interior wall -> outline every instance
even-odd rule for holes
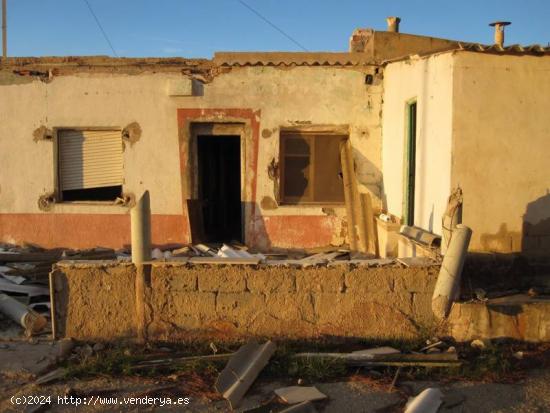
[[[454,94],[452,184],[461,186],[464,193],[463,222],[473,228],[473,232],[470,249],[481,251],[517,252],[550,254],[550,176],[549,156],[550,118],[548,114],[550,106],[550,57],[498,55],[469,52],[459,52],[455,57]]]
[[[445,210],[451,186],[451,161],[452,115],[452,89],[453,63],[451,54],[441,54],[422,59],[402,61],[388,64],[384,72],[384,86],[382,134],[382,143],[383,197],[384,205],[388,212],[399,217],[403,217],[404,199],[405,160],[407,137],[407,103],[413,100],[417,101],[417,110],[415,216],[414,225],[441,235],[441,219]]]

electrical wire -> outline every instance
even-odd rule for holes
[[[236,0],[262,20],[269,25],[288,39],[295,44],[304,51],[309,52],[309,50],[296,40],[276,25],[269,20],[248,4],[245,1],[241,0]]]
[[[102,26],[98,18],[92,8],[88,0],[83,0],[86,4],[96,23],[103,35],[108,44],[112,51],[115,57],[119,57],[114,48],[110,40]]]

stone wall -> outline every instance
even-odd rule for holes
[[[433,323],[430,300],[439,268],[405,268],[397,265],[374,268],[341,266],[330,268],[295,269],[269,266],[254,267],[236,266],[180,265],[173,263],[159,263],[152,266],[150,297],[146,307],[148,314],[148,334],[151,339],[166,340],[180,339],[198,334],[230,339],[249,336],[267,336],[277,338],[309,338],[323,335],[327,336],[396,339],[408,339],[426,331]],[[131,264],[105,263],[59,263],[52,274],[57,337],[71,337],[79,339],[104,340],[135,337],[135,269]]]

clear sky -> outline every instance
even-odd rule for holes
[[[487,24],[495,20],[508,20],[514,23],[506,29],[506,44],[542,44],[546,46],[550,41],[550,0],[377,0],[243,0],[310,51],[347,51],[348,37],[356,27],[369,27],[385,31],[385,16],[401,16],[401,32],[492,44],[493,29]],[[236,0],[88,0],[118,55],[123,56],[153,56],[212,57],[214,51],[300,51],[300,48]],[[8,56],[77,55],[113,55],[112,51],[97,25],[84,0],[8,0]]]

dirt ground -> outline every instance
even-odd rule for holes
[[[0,337],[0,412],[201,412],[208,413],[232,411],[226,401],[213,390],[213,383],[224,365],[208,366],[138,375],[119,372],[136,362],[132,357],[165,351],[166,357],[174,357],[177,351],[185,350],[190,353],[207,351],[213,345],[206,343],[205,347],[184,348],[113,346],[90,343],[78,343],[61,359],[62,342],[52,343],[47,336],[29,339],[13,334],[8,337]],[[482,350],[476,350],[470,345],[458,349],[460,356],[470,360],[471,368],[466,372],[470,377],[453,374],[442,374],[435,376],[407,368],[400,374],[395,386],[390,391],[390,384],[395,373],[395,368],[368,370],[364,368],[354,368],[343,373],[339,369],[323,370],[316,365],[317,377],[327,374],[322,380],[309,375],[313,370],[304,369],[291,373],[287,365],[281,365],[276,375],[273,370],[266,373],[273,364],[282,363],[274,357],[245,396],[237,412],[274,413],[284,409],[284,405],[275,396],[273,390],[290,385],[314,385],[327,396],[327,400],[315,402],[316,411],[326,413],[385,413],[402,412],[409,397],[415,396],[427,387],[439,387],[445,396],[439,412],[528,412],[550,412],[550,346],[527,346],[516,343],[500,347],[490,344]],[[71,373],[57,381],[42,385],[35,384],[36,378],[61,367]],[[3,320],[4,331],[17,332],[18,327]],[[225,348],[219,342],[220,352],[231,352],[236,348]],[[520,359],[514,358],[520,348],[525,355]],[[475,360],[484,360],[477,364]]]
[[[523,382],[512,384],[478,383],[459,382],[451,383],[423,382],[401,382],[395,391],[388,392],[370,383],[358,381],[342,381],[327,383],[314,383],[320,391],[328,395],[328,401],[316,403],[317,411],[327,413],[340,413],[344,411],[351,413],[401,412],[405,401],[403,388],[416,394],[427,387],[436,386],[442,390],[448,403],[448,407],[443,405],[439,412],[470,412],[474,413],[493,412],[550,412],[550,370],[533,370]],[[191,395],[184,390],[186,384],[168,379],[122,379],[98,378],[91,380],[73,380],[63,383],[40,387],[28,384],[22,385],[4,381],[0,386],[2,397],[0,410],[4,412],[26,412],[25,407],[13,405],[9,400],[12,396],[49,395],[55,398],[68,394],[74,397],[89,398],[99,397],[101,401],[97,401],[95,405],[58,404],[56,400],[49,409],[40,411],[59,412],[139,412],[144,411],[167,412],[227,412],[231,411],[224,400],[210,400],[207,396]],[[239,412],[258,406],[271,398],[273,390],[289,383],[259,381],[254,385],[245,398]],[[191,398],[188,405],[169,406],[151,405],[124,405],[124,398],[141,397],[147,395],[152,397]],[[108,398],[113,403],[114,397],[119,404],[104,404]]]

